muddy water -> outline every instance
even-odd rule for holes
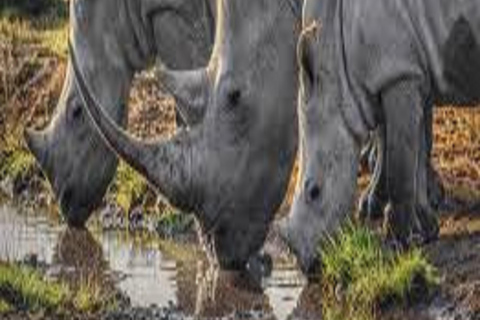
[[[26,260],[43,268],[48,276],[68,281],[74,286],[86,281],[104,290],[117,289],[127,296],[133,306],[144,307],[156,306],[163,307],[173,307],[182,314],[192,316],[196,319],[226,318],[231,319],[321,319],[321,288],[309,285],[290,261],[274,254],[274,269],[270,277],[262,280],[262,285],[255,284],[239,275],[231,273],[212,273],[200,249],[194,244],[183,244],[158,240],[155,236],[133,235],[123,231],[102,231],[100,227],[93,225],[87,230],[69,230],[43,212],[20,210],[7,205],[0,205],[0,261],[13,261]],[[480,319],[451,303],[437,297],[427,305],[421,305],[405,310],[395,310],[377,318],[392,320],[448,320],[452,319],[465,320]]]
[[[222,317],[234,314],[248,314],[255,313],[259,317],[269,319],[286,319],[294,313],[306,281],[294,267],[285,263],[276,265],[271,277],[264,280],[261,287],[253,285],[236,275],[227,273],[212,275],[208,268],[201,252],[195,245],[180,244],[171,242],[162,242],[143,236],[135,236],[122,231],[102,231],[94,225],[83,231],[69,230],[44,213],[17,209],[4,205],[0,209],[0,261],[33,260],[36,264],[45,268],[48,275],[72,281],[80,279],[96,282],[101,286],[114,286],[122,291],[130,300],[133,306],[177,306],[184,314],[205,317]],[[317,314],[313,319],[321,317]]]

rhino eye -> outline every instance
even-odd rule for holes
[[[319,184],[314,181],[311,179],[310,179],[305,182],[304,190],[305,188],[305,194],[307,202],[312,202],[318,199],[320,195],[321,190]]]
[[[72,108],[71,113],[71,117],[70,117],[72,122],[74,122],[78,121],[82,118],[83,112],[82,106],[79,104],[75,104]]]
[[[229,105],[234,106],[238,105],[239,102],[241,97],[241,91],[237,89],[233,90],[228,93],[228,99]]]

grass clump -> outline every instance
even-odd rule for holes
[[[4,156],[0,156],[2,161],[0,167],[0,179],[3,179],[10,176],[13,180],[16,180],[24,178],[32,172],[33,168],[35,168],[35,160],[32,154],[26,150],[21,148],[6,151]]]
[[[61,280],[48,280],[38,271],[30,267],[17,264],[2,263],[0,266],[0,314],[12,311],[19,310],[31,312],[46,311],[60,315],[73,313],[91,314],[104,309],[113,310],[117,304],[116,297],[110,293],[103,290],[101,285],[92,281],[83,281],[74,290],[72,286]]]
[[[14,306],[19,309],[38,310],[40,309],[55,310],[65,303],[69,293],[67,287],[61,284],[44,280],[40,274],[31,268],[8,265],[0,265],[0,294],[3,301],[3,306],[8,310]]]
[[[87,283],[82,283],[73,298],[73,304],[75,309],[81,312],[87,312],[100,309],[104,303],[104,301],[100,287],[96,283],[90,282],[85,282]]]
[[[322,245],[322,256],[325,303],[324,308],[326,319],[373,319],[376,312],[380,311],[385,307],[397,303],[408,303],[429,295],[431,291],[439,282],[436,270],[428,261],[420,249],[399,253],[388,249],[383,246],[379,237],[365,227],[359,227],[349,224],[335,238],[331,238]]]
[[[8,304],[5,300],[1,299],[0,300],[0,314],[10,312],[12,308],[9,303]]]
[[[129,213],[132,208],[142,197],[147,190],[147,184],[144,178],[139,175],[139,174],[126,164],[123,162],[121,162],[118,168],[116,177],[111,191],[114,193],[115,201],[125,212]]]

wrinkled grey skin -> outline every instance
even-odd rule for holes
[[[169,141],[144,142],[133,138],[121,129],[106,115],[89,90],[91,86],[83,79],[81,67],[74,65],[77,82],[89,113],[106,140],[119,156],[141,173],[175,206],[186,212],[193,212],[198,219],[206,246],[222,269],[242,269],[263,244],[270,223],[283,198],[286,191],[297,148],[297,122],[296,118],[297,80],[296,48],[299,18],[294,9],[299,1],[281,0],[218,0],[215,45],[209,64],[203,71],[206,77],[193,77],[192,81],[204,78],[201,90],[196,90],[194,102],[203,101],[208,103],[202,123],[188,130],[179,133]],[[189,86],[183,81],[171,81],[170,86],[174,91],[185,92]],[[76,50],[71,49],[72,58],[76,56]],[[160,70],[160,76],[164,77],[165,70]]]
[[[425,155],[425,126],[431,125],[427,116],[434,104],[474,105],[480,101],[480,3],[475,0],[426,0],[422,1],[410,0],[307,0],[304,10],[304,25],[310,25],[312,21],[320,21],[320,27],[311,27],[301,36],[299,54],[301,66],[300,130],[301,134],[301,164],[303,173],[290,217],[280,224],[285,237],[297,255],[304,272],[312,271],[317,257],[316,246],[322,237],[334,231],[342,223],[351,206],[355,190],[360,148],[368,137],[368,131],[383,126],[385,134],[386,171],[389,203],[385,225],[389,236],[402,244],[434,238],[438,232],[438,226],[429,206],[426,193],[426,172],[419,163]]]
[[[126,125],[126,106],[132,79],[135,72],[146,68],[158,57],[171,68],[182,69],[203,65],[208,61],[214,37],[214,13],[212,0],[76,0],[70,2],[71,38],[77,49],[79,63],[86,78],[105,110],[114,121],[122,126]],[[53,118],[48,127],[41,132],[26,131],[26,141],[49,180],[60,205],[62,213],[69,225],[83,226],[95,208],[100,204],[117,166],[117,159],[100,137],[81,107],[81,99],[73,79],[71,63],[69,63],[62,93]],[[196,110],[189,119],[189,112],[180,106],[181,112],[189,122],[199,121]]]
[[[362,148],[361,155],[361,163],[369,168],[372,178],[368,186],[361,196],[359,202],[358,211],[360,221],[372,221],[383,217],[383,211],[388,202],[387,184],[385,166],[386,168],[385,159],[386,159],[384,146],[385,132],[381,128],[371,133],[368,144]],[[432,124],[426,128],[425,137],[425,147],[426,145],[425,158],[418,164],[424,167],[427,173],[427,194],[431,207],[436,211],[454,211],[458,206],[454,199],[449,198],[446,194],[438,174],[433,167],[431,161],[431,152],[433,145],[432,121],[426,121]]]

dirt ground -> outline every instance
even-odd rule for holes
[[[471,204],[467,210],[460,212],[443,214],[441,220],[441,236],[439,241],[427,246],[426,251],[440,271],[442,278],[441,292],[457,303],[467,308],[475,315],[474,319],[480,319],[480,204],[480,125],[480,108],[444,108],[435,110],[435,116],[433,161],[449,194],[463,199],[466,204]],[[19,139],[24,126],[44,127],[54,113],[56,103],[61,91],[66,68],[66,59],[53,55],[40,46],[27,43],[7,43],[0,41],[0,156],[9,136]],[[174,119],[174,101],[159,90],[155,80],[148,73],[136,78],[131,95],[129,115],[129,129],[138,136],[147,137],[172,134],[175,128]],[[19,140],[19,146],[24,144]]]

